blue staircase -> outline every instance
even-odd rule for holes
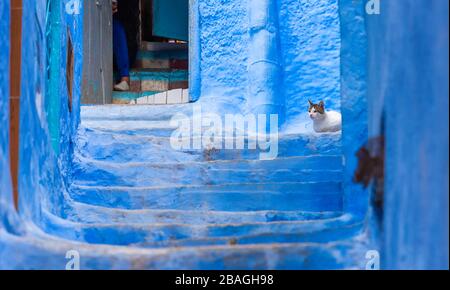
[[[62,216],[44,211],[47,239],[75,240],[82,257],[83,268],[120,269],[344,269],[363,267],[365,246],[362,221],[343,211],[342,174],[342,160],[339,134],[321,135],[286,135],[279,141],[279,157],[274,160],[259,160],[258,150],[193,150],[177,151],[170,148],[169,139],[173,128],[167,126],[169,113],[164,113],[163,107],[147,106],[95,106],[82,108],[82,123],[79,130],[68,200]],[[187,105],[167,106],[169,111],[184,111]]]

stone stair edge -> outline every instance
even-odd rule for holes
[[[323,182],[281,182],[259,183],[229,183],[217,185],[197,185],[189,186],[191,185],[171,186],[149,186],[145,187],[125,186],[114,186],[110,187],[106,186],[91,186],[79,185],[75,183],[71,183],[71,189],[75,188],[81,190],[91,190],[93,189],[98,190],[121,191],[121,190],[129,192],[136,191],[158,190],[173,189],[201,189],[208,188],[208,192],[217,191],[217,188],[223,187],[252,186],[259,185],[257,186],[277,185],[281,186],[286,185],[284,186],[298,185],[296,186],[305,185],[317,185],[322,184],[341,186],[343,182],[339,181],[327,181]],[[244,191],[233,191],[237,193]],[[251,191],[250,194],[255,192]]]
[[[107,222],[101,223],[82,223],[70,221],[55,215],[43,209],[43,211],[46,221],[55,222],[54,225],[73,225],[79,228],[87,227],[88,228],[108,228],[112,227],[118,229],[136,228],[137,229],[153,229],[162,227],[177,228],[177,227],[191,229],[217,228],[251,226],[267,226],[271,227],[279,225],[295,225],[318,224],[325,224],[337,222],[341,225],[345,226],[349,223],[353,224],[352,220],[359,224],[363,222],[354,218],[350,213],[342,213],[341,215],[333,217],[321,219],[307,220],[278,221],[270,222],[254,222],[232,223],[204,224],[194,224],[172,223],[111,223]]]
[[[195,165],[234,164],[238,163],[247,164],[257,164],[272,163],[286,161],[301,161],[312,160],[314,161],[323,159],[324,160],[328,160],[332,159],[336,161],[339,160],[343,160],[343,155],[318,155],[298,156],[284,156],[271,160],[247,159],[216,160],[194,161],[189,160],[181,162],[153,163],[155,162],[115,162],[103,160],[99,160],[76,155],[74,163],[98,165],[118,169],[128,167],[128,168],[135,167],[149,167],[188,166]],[[326,167],[325,169],[302,169],[305,170],[330,171]]]
[[[127,259],[140,259],[144,258],[151,259],[156,256],[165,255],[187,252],[191,254],[200,253],[204,251],[208,252],[215,251],[218,253],[224,253],[227,251],[237,252],[242,251],[242,255],[249,254],[247,250],[262,250],[267,249],[271,250],[300,248],[329,249],[333,250],[336,247],[342,246],[353,247],[355,237],[345,240],[333,241],[326,243],[303,242],[301,243],[277,243],[257,244],[235,245],[222,245],[200,246],[194,248],[190,247],[149,248],[144,248],[125,246],[98,244],[93,244],[65,239],[41,232],[32,231],[28,232],[26,236],[17,236],[0,229],[0,238],[5,249],[9,247],[13,249],[15,246],[28,248],[33,247],[36,249],[35,253],[39,253],[48,258],[48,253],[56,253],[58,262],[64,257],[67,251],[76,248],[87,259],[101,257],[120,257]]]
[[[208,213],[231,215],[243,215],[266,214],[278,213],[291,214],[303,214],[307,215],[322,214],[331,214],[342,215],[344,212],[332,211],[308,211],[300,210],[296,211],[294,210],[290,211],[274,210],[243,211],[232,212],[228,211],[206,210],[192,210],[170,209],[133,209],[111,208],[101,206],[86,204],[73,201],[74,207],[79,206],[94,210],[103,210],[109,212],[116,212],[120,214],[143,214],[150,213],[154,214],[169,213],[184,213],[193,214],[191,213],[200,214]]]
[[[338,232],[342,231],[345,239],[345,230],[354,230],[358,231],[362,229],[363,221],[353,219],[351,214],[344,214],[338,217],[325,219],[297,221],[265,222],[238,223],[218,224],[169,224],[165,223],[155,224],[120,224],[116,223],[84,224],[64,220],[57,217],[46,214],[45,216],[46,222],[51,230],[47,228],[47,232],[54,235],[59,235],[60,237],[82,241],[87,241],[94,244],[114,244],[115,242],[121,245],[123,236],[135,235],[134,241],[126,242],[128,246],[145,243],[148,244],[155,244],[162,243],[167,246],[171,241],[171,236],[176,235],[180,235],[174,242],[180,245],[187,242],[221,242],[233,240],[248,240],[275,235],[281,237],[298,236],[299,239],[306,234],[311,235],[329,232]],[[106,240],[102,235],[106,231],[110,240]],[[116,234],[110,238],[111,230]],[[350,233],[354,236],[354,231]],[[156,232],[157,236],[153,236]],[[261,242],[264,244],[268,242]]]

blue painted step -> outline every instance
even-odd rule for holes
[[[312,157],[290,157],[264,161],[254,160],[197,162],[175,163],[113,163],[101,161],[95,161],[84,159],[78,160],[73,167],[73,173],[76,183],[80,185],[119,186],[158,186],[181,185],[210,185],[226,183],[250,183],[287,182],[342,181],[342,158],[338,156]]]
[[[220,160],[228,160],[259,159],[261,151],[249,149],[239,150],[222,150],[218,149],[210,150],[175,150],[170,146],[170,137],[162,137],[135,135],[119,134],[90,129],[84,129],[79,131],[78,140],[75,148],[75,152],[78,156],[91,159],[102,160],[106,160],[112,162],[142,162],[165,163]],[[340,134],[324,134],[320,136],[308,135],[281,135],[278,144],[278,157],[287,157],[317,155],[342,155]]]
[[[149,249],[129,247],[122,247],[72,242],[41,233],[36,233],[26,237],[13,235],[5,232],[0,235],[0,243],[5,247],[0,247],[0,269],[57,270],[64,270],[67,262],[65,258],[67,251],[77,249],[81,257],[80,264],[81,269],[117,269],[182,270],[306,270],[365,269],[366,258],[367,246],[359,236],[351,239],[323,244],[319,243],[271,244],[223,246],[187,248],[180,247],[161,249]],[[31,254],[34,259],[17,259],[17,253]]]
[[[46,218],[46,232],[68,239],[83,241],[94,244],[127,245],[156,247],[221,245],[232,244],[283,243],[316,242],[328,242],[342,239],[346,239],[359,233],[362,227],[363,222],[353,220],[351,214],[329,219],[309,221],[291,221],[264,223],[209,224],[135,224],[83,224],[71,223],[55,217],[49,214],[43,214]]]
[[[187,81],[189,75],[187,70],[148,70],[143,69],[139,70],[134,70],[130,71],[130,78],[132,83],[137,82],[141,83],[144,82],[144,84],[139,84],[144,87],[142,90],[145,91],[146,82],[159,82],[162,84],[169,84],[175,82]],[[171,89],[168,86],[167,89]]]
[[[74,202],[64,218],[73,222],[88,224],[92,224],[104,222],[111,223],[131,224],[136,223],[159,224],[163,223],[168,224],[209,224],[240,223],[247,223],[285,221],[301,221],[327,219],[334,218],[343,214],[340,212],[316,212],[294,211],[249,211],[241,212],[219,211],[183,210],[153,210],[149,209],[139,210],[131,210],[115,208],[110,208]]]
[[[72,185],[70,193],[72,198],[76,201],[94,205],[127,209],[172,209],[195,210],[238,211],[270,210],[289,211],[342,211],[342,194],[341,183],[335,182],[320,182],[318,183],[297,183],[241,184],[206,186],[153,187],[112,187],[84,186]]]
[[[272,161],[259,161],[259,150],[195,150],[175,151],[170,146],[170,137],[174,128],[169,125],[170,116],[178,112],[188,112],[192,106],[169,106],[163,110],[147,107],[117,106],[82,109],[82,124],[75,149],[75,169],[72,173],[74,179],[69,191],[70,197],[61,220],[43,210],[46,231],[82,243],[75,243],[82,257],[99,268],[198,269],[312,269],[316,267],[334,269],[343,268],[365,262],[365,248],[358,239],[351,239],[361,234],[363,222],[343,213],[341,139],[340,134],[304,134],[280,136],[279,147],[280,158]],[[74,249],[74,243],[60,240],[60,244]],[[35,241],[37,250],[46,246],[44,242]],[[299,180],[314,180],[319,182],[287,182]],[[60,247],[51,250],[59,253]]]
[[[154,121],[142,120],[123,121],[119,120],[82,120],[82,126],[110,133],[118,133],[132,135],[146,135],[161,136],[170,137],[172,133],[179,127],[170,125],[170,120],[152,120]]]

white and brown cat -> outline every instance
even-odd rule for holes
[[[308,110],[310,118],[313,120],[314,125],[314,129],[317,133],[336,132],[341,131],[342,127],[342,117],[340,113],[336,111],[325,111],[325,103],[322,101],[319,102],[319,104],[315,104],[309,99],[309,110]]]

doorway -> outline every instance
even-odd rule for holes
[[[129,90],[122,91],[114,90],[114,84],[121,80],[113,55],[113,21],[111,0],[100,0],[96,2],[85,0],[84,19],[84,60],[83,83],[83,104],[136,104],[159,105],[189,103],[189,42],[189,0],[119,0],[119,11],[113,16],[119,18],[125,31],[129,57]]]
[[[131,60],[132,65],[130,73],[130,92],[113,92],[113,103],[120,104],[135,104],[158,105],[189,103],[189,96],[188,71],[189,47],[188,43],[189,35],[189,0],[175,0],[171,1],[161,0],[138,0],[140,14],[139,23],[138,49],[135,55]],[[132,7],[133,11],[137,9]]]

